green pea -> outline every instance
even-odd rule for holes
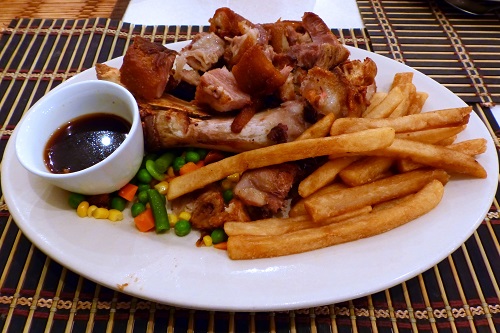
[[[179,171],[182,166],[186,163],[185,157],[183,156],[179,156],[174,159],[173,163],[172,167],[173,166],[174,171]]]
[[[191,229],[191,225],[189,221],[183,219],[179,219],[181,220],[177,221],[174,227],[175,234],[180,237],[185,236],[190,233]]]
[[[137,197],[138,202],[140,202],[144,204],[148,202],[149,199],[147,190],[142,191],[138,192]]]
[[[146,168],[141,168],[137,173],[137,175],[136,176],[138,181],[144,184],[149,184],[152,180],[153,178]]]
[[[138,185],[137,193],[144,191],[145,191],[151,188],[150,184],[148,183],[146,184],[138,184],[137,187]]]
[[[200,157],[199,153],[195,151],[187,151],[185,155],[185,161],[187,162],[191,162],[195,163],[199,162],[201,158]]]
[[[68,203],[71,208],[76,209],[81,202],[85,200],[85,196],[81,194],[77,193],[70,193],[69,197],[68,198]]]
[[[112,197],[112,198],[109,206],[113,209],[116,209],[120,211],[122,211],[125,209],[127,202],[128,201],[123,198],[118,196]]]
[[[232,200],[234,196],[234,194],[232,190],[230,189],[223,191],[222,195],[225,202],[228,202]]]
[[[208,154],[208,150],[203,148],[196,148],[195,150],[199,155],[201,160],[205,159],[206,155]]]
[[[223,229],[221,228],[217,228],[212,231],[211,236],[213,244],[217,244],[223,242],[227,240],[227,236]]]
[[[146,210],[146,206],[142,203],[140,202],[135,202],[131,207],[131,213],[134,218]]]

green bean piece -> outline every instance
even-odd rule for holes
[[[175,158],[174,154],[170,152],[166,152],[168,153],[164,153],[159,157],[158,157],[155,161],[156,170],[161,173],[165,173],[173,162]]]
[[[146,205],[141,202],[135,202],[131,207],[131,215],[134,217],[138,216],[140,214],[146,210]]]
[[[165,204],[161,194],[155,189],[149,189],[148,192],[149,199],[149,203],[151,207],[155,221],[155,227],[156,233],[163,233],[169,230],[170,226],[167,212]]]
[[[147,161],[146,162],[146,169],[153,178],[159,181],[160,181],[164,180],[165,176],[166,175],[160,172],[156,169],[155,161],[153,160],[149,160]]]
[[[137,173],[136,177],[138,181],[144,184],[149,184],[152,180],[153,178],[149,172],[146,168],[141,168]]]
[[[122,211],[125,209],[127,202],[127,200],[123,198],[118,196],[115,196],[111,198],[110,207],[117,210]]]
[[[221,228],[217,228],[212,231],[211,236],[213,244],[217,244],[223,242],[227,240],[227,236],[223,229]]]
[[[145,168],[145,165],[148,160],[154,160],[159,157],[158,156],[156,153],[149,153],[144,156],[141,164],[141,168]]]
[[[191,225],[189,221],[182,219],[178,221],[177,221],[174,227],[175,234],[180,237],[185,236],[190,233],[191,229]]]
[[[81,194],[77,193],[70,193],[69,197],[68,198],[68,203],[71,208],[76,209],[81,202],[85,200],[85,196]]]

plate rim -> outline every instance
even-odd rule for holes
[[[14,144],[16,132],[15,128],[7,144],[2,162],[2,187],[4,191],[4,197],[15,222],[23,233],[28,237],[33,244],[53,260],[90,280],[115,290],[134,296],[162,303],[195,309],[229,311],[267,311],[290,310],[330,304],[367,295],[394,286],[419,274],[433,266],[446,257],[441,255],[439,259],[435,258],[426,265],[413,268],[409,271],[385,283],[379,283],[376,288],[367,288],[351,292],[349,297],[337,298],[323,295],[322,298],[295,300],[278,303],[271,301],[258,304],[252,303],[235,305],[227,301],[223,304],[198,304],[194,301],[183,299],[170,299],[149,293],[147,296],[139,289],[126,288],[122,289],[117,288],[117,284],[113,284],[91,274],[80,267],[76,267],[65,259],[55,258],[47,244],[29,229],[29,221],[24,221],[21,214],[16,206],[12,193],[5,192],[5,188],[12,188],[13,184],[8,176],[13,172],[8,166],[13,162],[4,160],[6,156],[17,159]],[[477,221],[467,230],[468,236],[463,235],[463,241],[457,242],[453,248],[448,248],[442,252],[448,255],[457,249],[477,228],[484,217],[487,213],[497,187],[493,185],[488,193],[488,200],[484,200],[484,205],[481,209],[481,214],[477,213]],[[396,61],[372,52],[352,47],[347,47],[352,51],[368,56],[391,63]],[[52,91],[64,85],[78,82],[78,77],[82,78],[84,73],[92,75],[93,67],[63,82],[50,91]],[[441,87],[446,88],[420,72],[402,63],[397,63],[414,72],[418,73]],[[492,138],[487,136],[490,154],[496,155],[496,151],[491,152]],[[498,160],[493,157],[494,168],[498,174]],[[187,42],[175,43],[177,47],[187,44]],[[472,118],[476,117],[485,126],[474,112]],[[332,247],[316,251],[327,251]],[[385,233],[380,238],[388,237]],[[305,254],[293,255],[299,257]],[[166,44],[170,47],[175,44]],[[110,60],[115,61],[121,57]],[[459,100],[465,105],[463,101]]]

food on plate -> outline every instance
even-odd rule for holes
[[[443,184],[437,180],[433,180],[416,193],[399,204],[385,209],[378,210],[335,223],[301,230],[288,232],[283,234],[266,236],[241,234],[230,236],[228,240],[227,249],[229,257],[233,259],[253,259],[279,256],[299,253],[356,240],[376,235],[393,229],[417,218],[428,212],[438,205],[442,197],[444,190]]]
[[[274,23],[256,24],[227,8],[219,8],[210,20],[210,31],[197,34],[189,44],[178,52],[139,37],[135,38],[119,69],[100,64],[96,65],[97,78],[122,84],[134,94],[140,107],[147,151],[143,165],[130,189],[120,195],[130,203],[137,228],[142,231],[174,229],[177,235],[184,236],[194,228],[202,233],[197,244],[226,249],[231,259],[264,258],[298,253],[380,234],[418,218],[439,204],[446,184],[458,175],[485,179],[486,171],[474,158],[486,150],[486,141],[480,138],[457,142],[457,136],[467,128],[472,107],[459,107],[421,112],[429,95],[413,82],[413,71],[396,73],[387,91],[378,91],[376,82],[377,66],[372,59],[350,59],[348,50],[315,13],[305,13],[300,21],[280,20]]]

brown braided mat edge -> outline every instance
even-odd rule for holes
[[[11,217],[2,197],[0,204],[0,327],[2,331],[17,332],[30,329],[34,331],[166,331],[276,331],[333,332],[346,330],[382,332],[405,331],[495,331],[500,324],[500,291],[497,280],[500,275],[500,259],[498,203],[496,199],[487,217],[473,236],[454,253],[433,268],[399,285],[372,295],[337,304],[293,311],[253,313],[212,312],[177,308],[140,299],[100,286],[66,269],[43,254],[24,237]],[[22,19],[13,21],[3,32],[0,41],[0,95],[2,134],[0,145],[2,153],[13,129],[24,112],[45,93],[63,81],[100,62],[122,55],[134,35],[142,35],[164,44],[188,39],[206,27],[176,26],[138,26],[107,19],[61,20]],[[371,42],[366,29],[333,30],[344,43],[373,51]],[[474,109],[489,126],[493,136],[498,128],[488,108],[476,103]]]

